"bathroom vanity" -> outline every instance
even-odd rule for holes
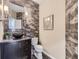
[[[31,59],[31,39],[21,39],[17,40],[4,40],[0,41],[0,59]]]
[[[39,4],[38,4],[35,2],[31,0],[22,0],[24,1],[20,0],[0,0],[0,7],[1,5],[2,9],[0,9],[0,20],[2,28],[1,26],[0,31],[0,59],[31,59],[31,39],[24,39],[24,37],[28,37],[32,38],[33,37],[39,37]],[[2,39],[6,39],[7,40],[2,40]]]

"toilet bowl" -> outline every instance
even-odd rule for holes
[[[38,39],[39,38],[36,37],[32,38],[33,51],[32,55],[33,53],[35,55],[37,59],[42,59],[42,57],[43,47],[40,45],[38,45]]]
[[[35,45],[34,47],[36,52],[41,53],[43,51],[43,47],[40,45]]]
[[[36,45],[34,46],[35,50],[34,55],[35,55],[37,59],[42,59],[42,57],[43,47],[40,45]]]

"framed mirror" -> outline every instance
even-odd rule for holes
[[[15,33],[21,33],[19,34],[23,33],[21,34],[25,33],[23,31],[23,25],[24,25],[23,21],[25,20],[26,21],[25,15],[25,11],[24,6],[22,3],[20,4],[19,5],[18,1],[9,0],[6,1],[4,0],[4,4],[5,2],[4,7],[4,15],[3,19],[4,17],[3,23],[4,21],[4,36],[5,38],[7,32],[9,35],[9,36]],[[19,1],[20,2],[22,1]]]
[[[38,4],[31,0],[26,1],[26,0],[21,1],[23,0],[5,0],[7,1],[3,0],[4,4],[4,6],[3,10],[4,8],[3,12],[4,10],[3,16],[4,14],[3,18],[4,18],[3,22],[4,26],[4,37],[6,34],[7,33],[11,35],[11,33],[19,32],[22,33],[27,37],[35,37],[33,36],[38,37],[39,37],[39,33],[38,35],[39,31],[39,4]]]

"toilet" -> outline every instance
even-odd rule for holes
[[[32,38],[32,43],[34,50],[33,49],[34,53],[33,53],[37,59],[43,59],[42,56],[43,49],[42,45],[38,45],[38,38],[34,37],[36,38]]]
[[[40,45],[36,45],[34,46],[35,50],[34,54],[37,58],[38,59],[44,59],[42,57],[43,47]]]
[[[32,37],[32,45],[34,46],[38,44],[38,37],[34,37],[33,39]]]

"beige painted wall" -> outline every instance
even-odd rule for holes
[[[0,22],[0,40],[4,39],[3,38],[3,25],[1,20]]]
[[[45,51],[49,53],[49,54],[57,59],[65,59],[65,0],[46,0],[41,4],[40,3],[40,8],[39,12],[40,11],[39,13],[40,15],[39,28],[40,32],[39,30],[40,36],[40,40],[43,46]],[[51,15],[54,14],[54,30],[46,30],[48,31],[44,30],[43,29],[43,17],[45,17]]]

